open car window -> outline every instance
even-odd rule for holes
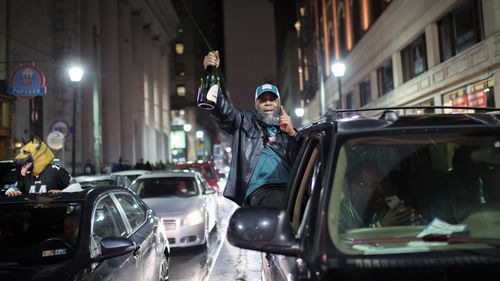
[[[335,245],[342,251],[349,254],[383,254],[460,249],[472,249],[489,247],[488,243],[476,242],[483,239],[500,239],[500,226],[497,222],[500,215],[500,133],[484,133],[474,134],[443,134],[388,135],[353,138],[345,141],[337,153],[338,157],[335,167],[335,177],[329,205],[329,224],[330,236]],[[448,243],[445,238],[438,242],[429,238],[450,236],[461,235],[476,243]]]
[[[54,203],[49,200],[43,201],[44,200],[15,204],[4,204],[0,206],[0,263],[27,264],[46,264],[65,261],[71,258],[79,242],[82,206],[77,202],[58,202]]]

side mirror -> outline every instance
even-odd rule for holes
[[[93,257],[93,261],[98,262],[115,257],[127,254],[137,249],[137,245],[131,239],[122,237],[106,237],[101,240],[100,246],[101,244],[101,254],[94,258]]]
[[[204,190],[204,194],[215,194],[215,190],[212,188],[207,188]]]
[[[222,173],[218,172],[219,179],[220,178],[225,178],[226,177],[224,173]]]
[[[242,248],[275,254],[287,255],[292,256],[296,256],[300,253],[298,241],[296,239],[290,224],[285,218],[285,211],[278,209],[262,207],[243,207],[236,210],[231,217],[227,232],[228,241],[233,245]]]

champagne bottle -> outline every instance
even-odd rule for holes
[[[197,106],[207,110],[211,110],[215,107],[220,83],[220,78],[218,74],[216,66],[209,65],[205,70],[200,80],[200,86],[198,91],[197,102]]]

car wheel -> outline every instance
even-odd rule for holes
[[[168,258],[164,255],[162,255],[162,259],[160,264],[159,273],[159,280],[161,281],[165,281],[169,280],[169,262]]]

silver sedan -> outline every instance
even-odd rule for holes
[[[134,192],[147,204],[158,213],[161,218],[166,231],[169,242],[171,248],[180,247],[188,247],[202,245],[208,247],[209,235],[212,230],[216,227],[217,209],[217,201],[214,189],[210,188],[208,184],[198,172],[163,172],[157,173],[146,174],[137,178],[129,188]]]

